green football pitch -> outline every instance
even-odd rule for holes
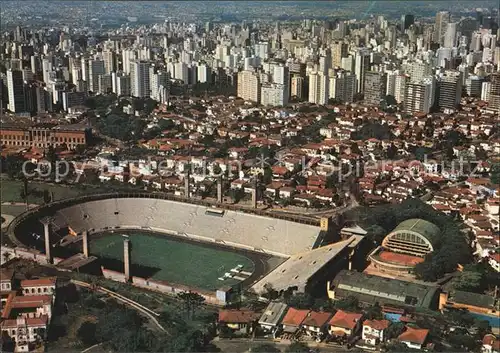
[[[224,251],[207,245],[178,241],[168,237],[159,235],[143,234],[136,232],[127,233],[131,242],[131,263],[160,269],[150,278],[207,290],[215,290],[223,286],[236,284],[240,281],[231,277],[224,280],[218,280],[226,273],[239,265],[243,266],[242,270],[250,273],[254,271],[254,264],[249,258],[231,251]],[[99,257],[123,261],[123,235],[114,233],[107,233],[90,240],[90,252]]]

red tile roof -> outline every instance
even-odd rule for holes
[[[304,325],[316,327],[323,327],[328,321],[331,317],[333,313],[325,312],[320,312],[310,311],[307,316],[302,323],[302,325]]]
[[[22,280],[21,283],[21,287],[36,287],[55,286],[57,279],[56,277],[45,277],[47,278],[42,278],[26,280]]]
[[[289,309],[282,321],[282,324],[287,325],[295,326],[299,326],[304,320],[307,316],[309,312],[309,310],[301,310],[293,308],[289,308]]]
[[[356,325],[357,322],[361,319],[362,315],[362,314],[346,312],[341,310],[340,310],[336,312],[336,314],[330,319],[329,323],[331,326],[343,328],[353,330]]]
[[[495,335],[491,334],[486,334],[483,338],[482,343],[484,344],[482,345],[487,345],[491,346],[493,350],[499,351],[500,349],[500,339],[498,339]]]
[[[42,326],[46,325],[48,320],[48,316],[46,315],[41,315],[43,316],[32,318],[26,318],[26,323],[28,327],[33,326]],[[17,320],[15,319],[9,319],[11,320],[6,320],[2,322],[1,326],[3,327],[1,328],[13,328],[17,327]]]
[[[46,295],[37,295],[35,296],[16,296],[12,301],[12,307],[15,308],[37,308],[52,303],[52,296]]]
[[[404,341],[423,345],[429,333],[429,329],[419,329],[408,327],[407,327],[406,331],[399,335],[398,340],[400,341]]]
[[[389,327],[390,323],[388,320],[366,320],[365,322],[364,320],[363,326],[367,326],[380,331],[383,330],[384,330]]]
[[[218,318],[220,322],[233,323],[249,323],[259,318],[261,314],[256,314],[255,312],[248,310],[220,310]]]

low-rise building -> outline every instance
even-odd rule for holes
[[[367,320],[363,322],[362,339],[368,344],[374,346],[384,342],[386,337],[385,336],[385,330],[390,326],[390,321],[386,320]]]
[[[322,312],[310,311],[302,323],[302,327],[308,335],[315,337],[319,340],[323,338],[327,331],[327,327],[329,320],[332,316],[332,313],[328,312]]]
[[[398,336],[398,341],[406,345],[408,348],[420,350],[426,345],[429,333],[429,329],[421,329],[406,327],[406,330],[402,334]]]
[[[225,326],[229,328],[234,331],[244,331],[247,333],[253,332],[254,326],[260,315],[252,311],[248,310],[220,310],[218,317],[218,322],[220,326]]]
[[[482,347],[481,352],[484,353],[500,353],[500,340],[499,338],[492,334],[486,334],[483,338],[482,343]]]
[[[269,303],[264,312],[260,318],[258,322],[259,325],[264,332],[273,334],[277,332],[280,326],[281,320],[285,314],[288,306],[286,304],[278,302]]]
[[[282,321],[282,328],[285,333],[294,334],[298,331],[309,312],[309,310],[302,310],[293,308],[289,308],[287,312]]]
[[[335,314],[330,320],[328,324],[329,324],[328,332],[332,337],[347,338],[347,339],[356,335],[359,330],[361,326],[362,320],[362,314],[356,313],[347,312],[342,310],[338,310]]]

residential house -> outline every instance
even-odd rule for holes
[[[253,333],[254,325],[261,315],[249,310],[219,310],[218,321],[220,326],[224,325],[234,331],[244,331],[247,333]]]
[[[483,338],[482,343],[482,347],[481,352],[484,353],[500,353],[500,340],[499,338],[492,334],[486,334]]]
[[[488,256],[488,262],[493,269],[497,272],[500,272],[500,254],[498,253],[493,253]]]
[[[329,320],[332,316],[332,313],[328,312],[322,312],[310,311],[304,320],[301,325],[302,327],[308,335],[315,337],[319,340],[323,338],[327,331],[327,325]]]
[[[359,330],[361,326],[362,320],[362,314],[347,312],[342,310],[338,310],[333,317],[329,320],[329,327],[328,331],[331,336],[341,338],[347,338],[354,337]]]
[[[386,320],[367,320],[363,322],[362,334],[362,338],[364,342],[370,345],[374,346],[385,341],[385,330],[390,326],[390,321]]]
[[[13,275],[14,275],[13,271],[2,268],[0,270],[0,291],[2,292],[7,291],[11,291],[12,289],[12,283]]]
[[[258,323],[261,329],[265,332],[274,334],[278,331],[280,326],[281,320],[284,316],[286,312],[288,307],[286,304],[279,302],[272,302],[268,304],[268,305],[259,320]]]
[[[282,328],[285,333],[294,334],[298,331],[302,323],[308,315],[309,310],[302,310],[293,308],[289,308],[287,312],[282,321]]]
[[[26,280],[22,280],[20,284],[21,290],[22,288],[23,295],[27,296],[40,295],[51,295],[55,293],[57,278],[55,277],[50,277],[46,278],[42,278]]]
[[[420,350],[424,347],[427,342],[429,331],[428,329],[422,329],[416,328],[406,327],[406,330],[402,334],[398,336],[398,341],[404,344],[409,348]]]

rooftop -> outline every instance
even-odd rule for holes
[[[218,318],[220,322],[233,323],[248,323],[253,321],[257,319],[260,314],[256,314],[254,311],[246,310],[220,310]]]
[[[460,304],[464,304],[478,307],[491,309],[495,309],[495,298],[491,296],[475,293],[456,290],[451,292],[448,298],[448,302]]]
[[[284,325],[295,326],[299,326],[304,320],[307,316],[309,312],[309,310],[302,310],[293,308],[289,308],[289,309],[282,321],[283,326]]]
[[[302,323],[302,325],[304,325],[316,327],[323,327],[328,321],[331,317],[333,313],[327,312],[320,312],[310,311],[307,316]]]
[[[362,302],[368,303],[393,304],[416,307],[422,307],[429,308],[434,304],[434,300],[437,290],[437,286],[410,282],[365,274],[354,271],[342,270],[331,283],[331,289],[334,290],[339,297],[355,296]]]
[[[265,291],[265,285],[269,283],[276,291],[285,290],[291,286],[297,286],[299,291],[304,291],[309,279],[318,271],[339,255],[345,249],[358,244],[363,237],[359,236],[353,236],[349,239],[315,249],[304,253],[300,253],[289,258],[265,277],[256,283],[253,288],[257,293],[261,293]]]
[[[259,324],[278,325],[279,321],[285,312],[287,308],[287,305],[283,303],[279,302],[272,302],[270,303],[269,303],[259,320]]]
[[[417,233],[423,236],[434,245],[441,232],[441,230],[437,226],[432,223],[422,219],[409,219],[400,223],[391,233],[399,231],[412,231]]]
[[[353,313],[340,310],[335,313],[335,315],[330,319],[329,323],[331,326],[338,327],[346,329],[350,329],[352,330],[356,325],[358,321],[362,318],[362,314],[357,313]]]
[[[398,338],[399,341],[409,342],[423,345],[429,333],[429,329],[419,329],[415,328],[407,327],[405,332],[402,333]]]

